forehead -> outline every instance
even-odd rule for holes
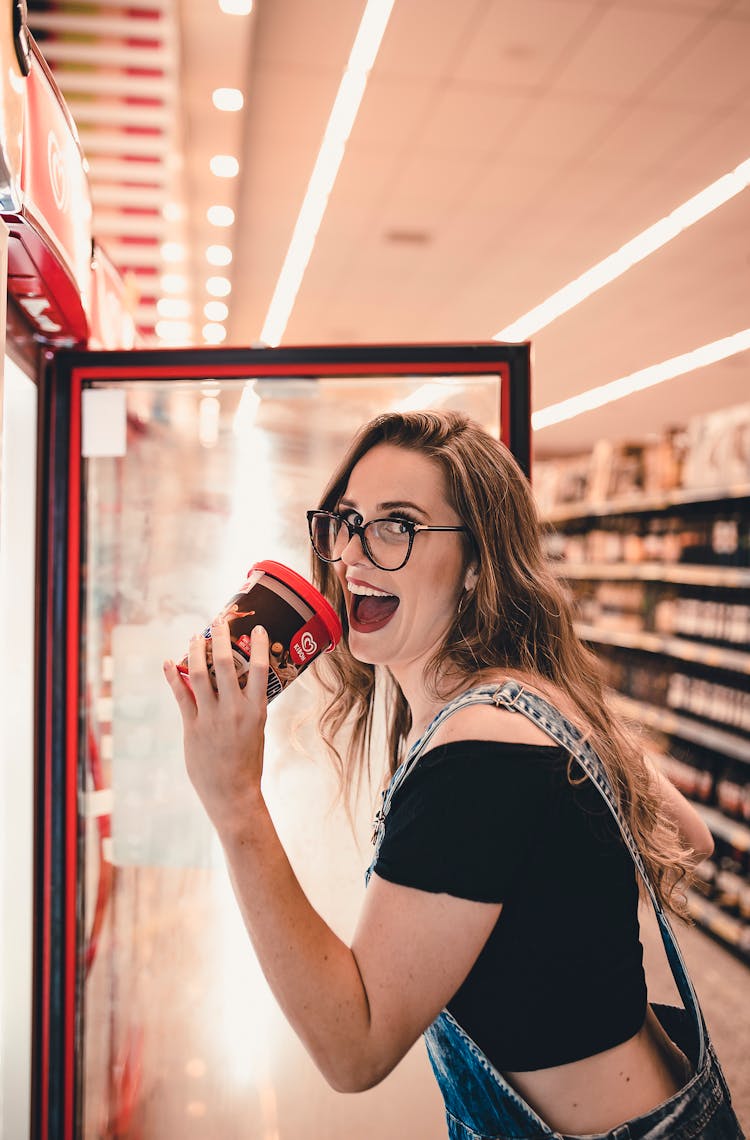
[[[414,503],[429,511],[448,502],[447,487],[443,470],[437,461],[418,451],[386,443],[382,443],[375,446],[360,459],[351,472],[344,496],[367,508],[380,502],[407,501]]]

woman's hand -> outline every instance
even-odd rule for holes
[[[236,674],[227,622],[218,618],[211,628],[213,654],[217,691],[212,688],[206,661],[206,639],[200,635],[191,638],[188,657],[189,685],[172,661],[164,662],[164,672],[176,699],[183,720],[184,746],[187,772],[212,822],[220,834],[247,823],[248,814],[260,799],[267,700],[266,692],[269,663],[268,635],[261,626],[252,630],[250,664],[247,685],[241,690]]]

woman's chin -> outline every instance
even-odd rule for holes
[[[388,664],[389,655],[383,650],[379,653],[377,646],[369,635],[359,633],[350,628],[348,635],[348,645],[351,655],[357,660],[364,664],[377,665]]]

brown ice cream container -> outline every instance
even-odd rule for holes
[[[227,620],[236,670],[240,686],[244,688],[247,682],[250,656],[250,633],[256,625],[264,626],[269,636],[270,660],[267,689],[269,701],[285,689],[320,653],[334,649],[341,637],[342,629],[338,616],[328,602],[310,582],[288,567],[275,561],[267,560],[253,565],[243,586],[230,600],[219,615]],[[210,679],[216,690],[210,626],[202,632],[207,641],[206,654]],[[187,654],[177,666],[181,673],[189,675]]]

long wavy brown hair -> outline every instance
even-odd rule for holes
[[[470,686],[498,676],[516,677],[558,706],[589,740],[605,766],[620,806],[638,845],[661,905],[684,918],[688,917],[682,883],[690,873],[692,851],[683,844],[671,819],[660,808],[660,797],[635,735],[614,713],[606,697],[596,656],[581,643],[574,630],[572,601],[543,554],[539,519],[529,483],[508,449],[477,424],[458,412],[424,412],[381,414],[361,429],[322,494],[318,509],[336,510],[356,463],[376,444],[387,443],[427,456],[443,469],[450,503],[471,533],[465,548],[465,569],[474,561],[479,568],[477,582],[428,665],[428,682],[435,697],[446,700]],[[313,580],[340,615],[345,634],[336,653],[319,658],[314,667],[325,692],[320,729],[336,766],[344,798],[350,803],[371,771],[371,746],[379,699],[382,703],[391,773],[399,765],[411,724],[410,709],[390,671],[360,662],[349,652],[347,612],[342,591],[332,566],[313,557]],[[571,756],[567,774],[571,783],[584,778]],[[346,744],[342,755],[335,743],[345,731]]]

